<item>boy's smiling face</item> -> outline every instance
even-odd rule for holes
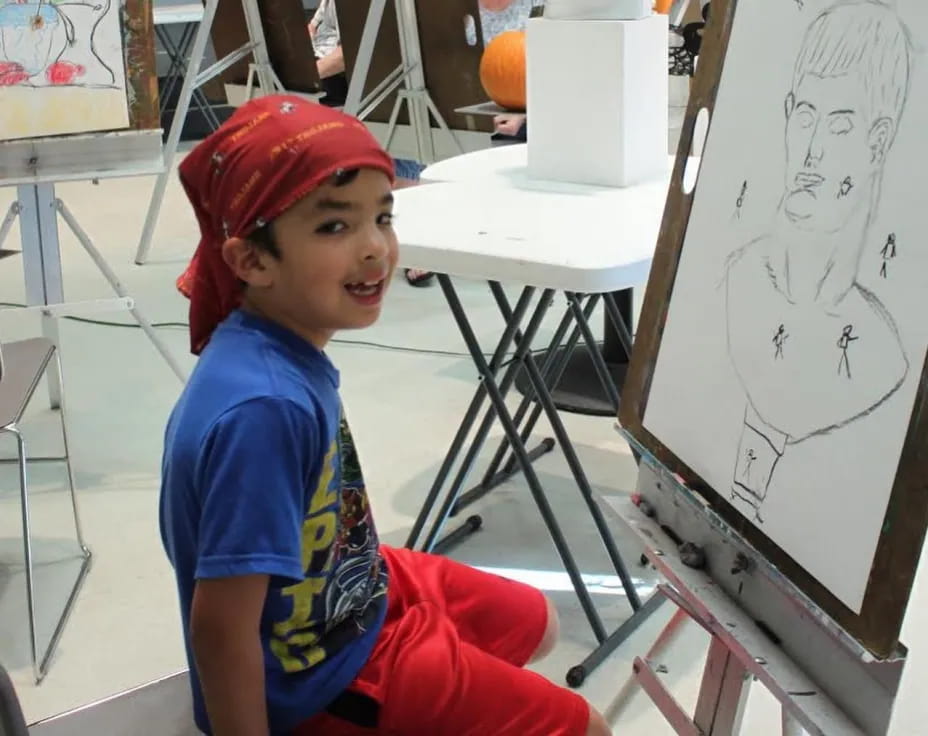
[[[241,280],[247,284],[243,305],[297,333],[321,349],[337,330],[368,327],[378,319],[384,297],[397,262],[398,244],[392,224],[393,197],[389,178],[381,171],[363,169],[330,179],[281,215],[271,225],[273,240],[279,253],[275,255],[246,240],[234,238],[224,243],[223,254],[226,262]]]

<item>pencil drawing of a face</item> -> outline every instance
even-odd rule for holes
[[[785,100],[786,128],[786,173],[783,209],[789,221],[800,229],[825,233],[836,232],[851,220],[854,213],[873,208],[881,174],[904,104],[908,75],[907,41],[898,23],[888,23],[886,9],[875,3],[847,3],[822,14],[809,29],[796,62],[793,84]]]
[[[878,170],[882,155],[877,159],[871,151],[884,149],[886,137],[881,131],[890,123],[884,119],[874,127],[869,125],[862,85],[855,76],[825,77],[806,75],[801,81],[795,94],[791,93],[787,99],[787,195],[784,206],[788,217],[798,226],[809,229],[834,232],[847,220],[849,214],[861,206],[867,206],[872,177]]]

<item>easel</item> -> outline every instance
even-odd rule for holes
[[[781,704],[783,736],[836,736],[886,733],[905,658],[902,648],[888,661],[877,661],[792,585],[629,434],[619,431],[642,456],[637,489],[641,503],[615,498],[603,499],[644,544],[647,559],[667,581],[658,590],[679,608],[668,629],[679,625],[681,616],[692,619],[710,634],[711,641],[694,716],[689,716],[663,684],[651,656],[634,660],[633,677],[677,732],[685,736],[731,736],[739,733],[750,682],[757,678]],[[679,552],[678,540],[695,544],[704,555],[704,566],[695,566]]]
[[[58,233],[58,216],[62,218],[105,278],[152,343],[181,382],[186,382],[186,373],[148,320],[130,299],[122,283],[67,206],[55,193],[56,182],[81,180],[97,182],[102,179],[145,175],[161,171],[161,132],[153,130],[0,142],[0,187],[17,186],[17,195],[0,227],[0,246],[18,217],[20,224],[27,304],[32,307],[65,304]],[[59,341],[57,323],[52,312],[46,311],[43,315],[43,333],[57,345]],[[49,389],[52,405],[57,409],[60,399],[60,376],[51,373]]]
[[[168,138],[164,146],[163,169],[158,175],[135,259],[136,264],[142,265],[147,261],[154,232],[169,180],[173,172],[172,167],[188,111],[195,91],[241,60],[251,56],[254,61],[249,67],[245,98],[251,99],[254,90],[255,79],[263,93],[268,94],[275,90],[283,92],[284,88],[272,67],[269,56],[257,0],[242,0],[249,41],[237,50],[201,71],[202,63],[220,0],[206,0],[204,13],[193,42],[186,72]]]
[[[15,221],[19,220],[27,306],[3,311],[40,315],[43,335],[60,348],[58,319],[101,312],[128,310],[182,384],[187,380],[185,371],[136,304],[72,212],[56,193],[56,183],[63,181],[86,181],[151,174],[161,170],[161,130],[145,130],[40,139],[19,140],[0,142],[0,187],[17,187],[17,194],[0,225],[0,247],[8,235]],[[59,215],[64,221],[116,294],[117,298],[72,302],[65,301],[58,228]],[[29,609],[34,670],[37,684],[43,679],[91,564],[91,553],[82,543],[78,526],[78,539],[83,551],[81,564],[50,640],[41,657],[36,646],[28,536],[26,540],[27,579],[30,592]],[[65,412],[59,361],[52,361],[46,370],[51,409]],[[25,470],[20,480],[25,490]],[[23,514],[27,519],[27,508],[24,501]],[[35,462],[49,458],[31,458]]]
[[[366,83],[387,0],[372,0],[369,7],[356,62],[351,75],[344,111],[363,120],[401,84],[389,121],[387,137],[384,146],[388,151],[395,133],[401,106],[406,104],[415,137],[418,163],[429,164],[437,160],[431,133],[430,114],[462,154],[464,150],[439,111],[426,86],[422,57],[417,31],[418,25],[414,0],[394,0],[399,36],[401,63],[362,100],[363,91]]]

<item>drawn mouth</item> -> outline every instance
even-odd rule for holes
[[[824,181],[824,177],[817,174],[807,173],[801,173],[795,176],[794,182],[798,188],[809,190],[820,186]]]

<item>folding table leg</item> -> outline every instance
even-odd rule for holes
[[[567,297],[571,311],[575,317],[589,349],[594,369],[617,414],[619,405],[619,391],[611,377],[602,354],[598,348],[597,344],[587,320],[583,318],[580,299],[576,294],[568,293]],[[607,302],[612,299],[612,295],[607,293],[606,298]]]
[[[197,23],[188,23],[183,26],[182,34],[180,40],[175,44],[169,33],[160,26],[155,26],[158,37],[171,59],[171,69],[168,74],[168,80],[162,100],[161,110],[163,114],[171,94],[176,87],[179,81],[183,79],[184,64],[193,43]],[[194,88],[192,96],[192,101],[208,124],[214,130],[219,127],[219,122],[208,100],[200,88]]]
[[[511,453],[502,471],[498,470],[509,448],[508,440],[503,438],[482,479],[477,485],[462,494],[452,508],[450,516],[454,517],[465,508],[480,499],[515,475],[518,471],[516,459]],[[569,309],[564,315],[549,344],[541,370],[546,379],[555,386],[569,362],[570,354],[580,338],[580,328],[575,326],[567,342],[563,351],[559,350],[563,342],[565,333],[574,319],[573,315]],[[513,420],[517,426],[522,427],[520,434],[523,444],[528,442],[541,411],[539,405],[534,403],[534,393],[529,389],[524,394]],[[540,444],[530,452],[530,457],[533,461],[550,451],[555,445],[553,438],[544,438]],[[594,295],[589,298],[584,314],[588,317],[592,314],[599,299],[599,295]],[[527,423],[523,427],[523,422],[531,406],[535,408]],[[512,318],[504,313],[506,320]],[[517,332],[516,339],[520,339]]]
[[[580,571],[537,476],[501,393],[495,382],[495,376],[487,362],[449,277],[439,273],[438,280],[459,329],[476,366],[482,377],[484,386],[497,412],[500,421],[521,466],[532,496],[549,531],[552,540],[598,642],[604,641],[607,637],[605,628],[582,578]],[[525,357],[524,364],[534,371],[531,376],[538,392],[537,368],[530,352]],[[491,282],[491,289],[502,291],[499,283]],[[541,391],[547,394],[547,389],[542,382]],[[632,586],[632,594],[637,602],[637,594]]]
[[[604,515],[596,501],[588,480],[548,389],[530,350],[525,356],[524,364],[534,388],[538,400],[546,414],[573,476],[587,505],[611,561],[621,580],[627,596],[634,610],[641,608],[641,602],[613,539]],[[507,297],[498,282],[491,282],[491,288],[499,303],[508,303]]]
[[[630,332],[631,325],[627,324],[622,312],[616,302],[614,293],[603,294],[607,316],[614,329],[624,351],[627,356],[632,355],[633,338]],[[593,343],[589,342],[591,349],[590,355],[595,368],[599,374],[603,371],[608,372],[604,355],[597,350],[592,350]],[[640,464],[641,455],[633,445],[631,451],[635,462]],[[617,401],[620,401],[620,395],[616,393]]]
[[[496,409],[491,405],[483,419],[459,469],[459,471],[447,493],[438,515],[426,539],[424,546],[425,551],[433,551],[439,536],[460,494],[460,491],[476,460],[496,419]],[[538,303],[523,336],[516,323],[513,332],[514,337],[519,343],[514,357],[510,362],[498,386],[499,392],[504,398],[513,384],[526,354],[531,348],[532,343],[550,307],[553,292],[545,291]],[[454,539],[460,539],[460,533],[453,532]],[[472,528],[474,524],[468,523],[468,528]],[[507,329],[512,326],[507,320]],[[441,548],[447,549],[447,542]]]
[[[598,638],[599,646],[579,665],[572,668],[567,675],[568,684],[575,687],[581,685],[589,672],[597,666],[646,619],[660,606],[662,598],[655,596],[643,606],[609,529],[602,511],[596,502],[594,495],[558,412],[544,378],[538,368],[532,353],[528,351],[523,362],[538,401],[545,413],[593,519],[602,542],[619,577],[634,614],[606,639]],[[492,281],[491,288],[502,312],[507,313],[508,300],[501,286]],[[584,315],[574,310],[575,317]]]
[[[615,301],[615,295],[611,293],[603,294],[606,311],[610,321],[612,324],[626,353],[630,356],[632,352],[633,340],[631,333],[630,334],[631,325],[627,325],[624,317]]]
[[[406,547],[415,548],[424,527],[435,506],[438,497],[460,453],[487,395],[485,382],[482,381],[474,395],[430,490],[406,541]],[[517,328],[524,317],[535,291],[533,287],[525,287],[517,303],[513,318],[507,325],[488,366],[494,375],[499,370],[512,343]]]
[[[173,41],[170,37],[167,29],[160,25],[155,25],[155,34],[158,40],[167,53],[170,61],[169,67],[165,77],[166,82],[160,96],[160,113],[162,116],[167,108],[168,100],[177,83],[178,70],[180,63],[176,55]],[[187,27],[186,23],[183,27],[180,44],[182,45],[187,33]]]
[[[572,353],[576,346],[581,335],[580,325],[575,326],[563,350],[550,351],[546,356],[545,365],[547,365],[551,353],[559,354],[550,376],[546,374],[543,365],[542,374],[551,386],[556,386],[569,365]],[[527,441],[535,427],[542,413],[542,406],[537,402],[533,388],[530,383],[524,392],[523,399],[516,416],[518,417],[527,410],[529,405],[533,405],[532,412],[522,431],[523,441]],[[589,320],[599,300],[600,295],[591,295],[583,312],[585,318]],[[517,465],[515,456],[510,454],[502,473],[508,476],[513,474]],[[508,448],[508,442],[504,439],[490,466],[493,470]],[[505,299],[502,303],[498,302],[499,308],[504,315],[508,315],[512,311]],[[574,314],[568,309],[563,321],[567,323],[575,319]]]

